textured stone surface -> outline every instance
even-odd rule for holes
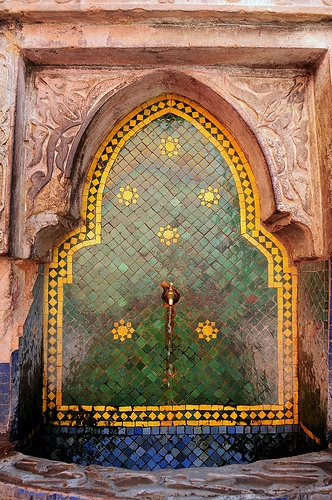
[[[16,93],[15,83],[16,49],[12,42],[15,36],[11,30],[0,28],[0,100],[1,104],[0,119],[0,254],[5,254],[8,252],[9,232],[10,185],[13,159],[12,154],[13,142],[14,138],[10,128],[13,127]]]
[[[95,466],[83,467],[12,453],[3,456],[0,462],[0,488],[9,496],[0,496],[5,500],[10,497],[25,499],[51,499],[67,500],[82,499],[91,500],[100,498],[117,499],[171,500],[177,498],[189,498],[193,500],[212,498],[220,500],[235,499],[250,499],[259,500],[268,499],[302,500],[313,499],[317,500],[332,498],[332,452],[324,451],[295,457],[288,459],[262,461],[250,465],[184,469],[175,471],[170,470],[151,472],[128,471],[124,469]],[[54,496],[46,496],[46,492],[52,492]]]
[[[77,9],[84,13],[88,13],[95,18],[103,14],[120,10],[123,17],[123,11],[132,18],[141,17],[144,10],[168,13],[169,17],[175,12],[196,12],[200,10],[209,13],[215,10],[228,14],[241,14],[241,19],[247,19],[254,13],[258,13],[260,18],[268,20],[277,13],[281,16],[286,16],[290,14],[296,14],[299,20],[314,16],[327,16],[331,13],[329,8],[332,0],[224,0],[202,0],[188,3],[184,0],[160,0],[134,1],[118,0],[114,2],[107,2],[103,0],[96,2],[89,0],[53,0],[45,1],[41,7],[40,0],[30,0],[26,2],[22,0],[1,0],[4,19],[10,14],[23,18],[28,12],[32,18],[38,19],[38,12],[49,12],[57,17],[63,13],[70,12]]]

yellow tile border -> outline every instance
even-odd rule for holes
[[[95,406],[88,409],[62,406],[62,321],[63,283],[72,283],[72,255],[80,248],[100,243],[101,233],[101,206],[104,187],[110,171],[122,147],[133,134],[157,118],[171,113],[188,121],[212,143],[224,158],[232,173],[238,194],[240,210],[240,233],[267,258],[268,270],[268,286],[277,289],[278,316],[278,405],[272,404],[251,406],[246,410],[241,406],[227,408],[221,405],[208,405],[207,411],[224,412],[224,418],[219,415],[214,418],[194,420],[186,419],[187,425],[226,425],[256,425],[282,425],[286,423],[297,423],[297,324],[296,320],[297,294],[296,268],[290,266],[287,252],[284,246],[260,224],[260,205],[257,187],[252,171],[239,145],[230,133],[208,112],[195,102],[174,94],[166,94],[148,101],[131,112],[116,125],[97,151],[90,167],[83,193],[81,214],[82,220],[91,223],[89,231],[84,224],[70,233],[55,246],[52,261],[46,268],[44,291],[45,306],[43,319],[44,337],[44,411],[48,413],[52,422],[62,425],[76,425],[75,413],[85,411],[90,414],[94,415],[97,425],[114,425],[133,426],[146,425],[147,418],[151,425],[156,425],[155,420],[148,417],[155,411],[164,412],[159,406],[154,410],[147,410],[146,417],[140,416],[133,422],[123,418],[118,414],[127,415],[126,411],[108,406],[111,413],[108,419],[103,419]],[[290,320],[285,316],[284,294],[290,291],[292,298],[289,309],[291,313]],[[285,367],[291,372],[292,393],[286,385]],[[49,293],[51,289],[56,290],[58,298],[55,305],[50,304]],[[183,425],[183,418],[177,418],[173,409],[174,413],[170,425]],[[285,342],[292,349],[291,361],[285,361],[290,358],[284,351]],[[186,405],[186,411],[199,411],[199,405]],[[239,415],[245,411],[250,411],[252,416],[244,421]],[[56,357],[51,353],[49,344],[56,347]],[[56,382],[52,381],[55,368]],[[268,414],[274,418],[265,418]],[[59,419],[60,412],[63,418]]]
[[[300,426],[305,433],[320,446],[321,442],[320,438],[316,437],[302,422],[300,422]]]

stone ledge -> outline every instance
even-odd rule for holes
[[[160,0],[132,1],[119,0],[112,2],[85,0],[52,0],[40,2],[39,0],[1,0],[0,19],[6,20],[15,19],[25,22],[41,22],[48,19],[52,22],[63,21],[68,23],[68,16],[74,16],[76,21],[80,22],[87,18],[90,22],[107,21],[114,21],[122,23],[136,21],[149,21],[153,19],[175,22],[180,22],[185,19],[197,20],[203,22],[208,20],[226,22],[240,21],[245,22],[271,22],[275,21],[288,22],[306,22],[329,21],[332,17],[331,5],[332,0],[238,0],[218,0],[189,2],[173,0]]]
[[[92,466],[84,467],[77,465],[37,458],[14,452],[3,455],[0,460],[0,490],[2,500],[14,498],[47,500],[56,495],[56,500],[95,500],[100,498],[125,500],[140,498],[147,500],[170,500],[176,498],[189,498],[193,500],[200,500],[206,498],[223,500],[246,499],[320,500],[332,498],[332,452],[326,451],[306,454],[289,458],[261,461],[248,465],[232,465],[219,468],[198,468],[155,471],[156,472],[134,471],[110,467]]]

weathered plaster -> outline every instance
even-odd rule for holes
[[[32,297],[32,290],[37,273],[37,264],[32,262],[17,261],[3,257],[0,260],[0,342],[1,346],[0,353],[0,362],[10,362],[12,352],[18,348],[19,339],[22,334],[25,320],[31,305]]]
[[[277,16],[282,20],[292,17],[299,21],[311,19],[321,20],[331,16],[330,6],[331,0],[226,0],[203,0],[192,2],[180,0],[148,0],[144,2],[120,0],[112,3],[106,0],[95,2],[91,0],[56,0],[44,2],[37,0],[31,0],[27,3],[23,0],[1,0],[3,7],[2,18],[10,16],[22,19],[39,20],[47,15],[53,20],[75,11],[77,19],[87,14],[93,19],[107,19],[120,18],[124,20],[151,17],[151,13],[156,17],[162,13],[169,18],[176,19],[190,17],[196,14],[201,18],[236,18],[242,21],[247,21],[254,18],[269,21]]]
[[[15,75],[17,52],[17,48],[14,42],[15,34],[6,27],[0,30],[0,100],[1,104],[0,117],[0,254],[6,254],[8,250],[9,229],[10,185],[11,181],[13,137],[12,131],[13,127],[16,95],[15,80]]]

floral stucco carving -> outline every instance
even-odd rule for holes
[[[309,123],[307,97],[307,77],[300,75],[286,78],[248,77],[224,76],[223,81],[223,88],[229,99],[247,121],[259,139],[268,161],[272,180],[276,195],[276,201],[279,209],[291,211],[300,222],[307,223],[312,219],[313,205],[309,149]]]
[[[242,75],[208,70],[194,72],[197,78],[219,92],[235,108],[253,131],[261,146],[266,158],[275,192],[276,208],[280,213],[290,213],[293,221],[303,224],[313,231],[319,231],[320,221],[320,202],[312,195],[320,180],[312,178],[312,164],[316,155],[310,149],[310,136],[313,132],[309,122],[310,91],[308,92],[308,79],[306,74],[294,73],[283,74],[278,77],[274,74]],[[31,81],[31,101],[29,106],[25,136],[25,164],[28,168],[27,221],[26,230],[30,241],[34,241],[34,235],[41,229],[28,220],[39,220],[37,215],[47,212],[61,214],[68,213],[69,193],[70,188],[65,174],[70,165],[82,131],[99,106],[101,101],[150,71],[144,70],[81,71],[83,70],[37,70]]]
[[[86,74],[80,76],[72,74],[68,76],[65,72],[61,75],[57,74],[37,74],[33,80],[33,100],[26,132],[26,139],[27,143],[26,156],[30,180],[30,185],[27,196],[29,209],[31,210],[41,190],[48,184],[52,177],[56,175],[56,182],[63,187],[63,175],[66,169],[69,155],[75,138],[78,134],[89,113],[93,113],[94,106],[102,97],[105,93],[110,92],[128,77],[128,73],[124,71],[115,77]]]

